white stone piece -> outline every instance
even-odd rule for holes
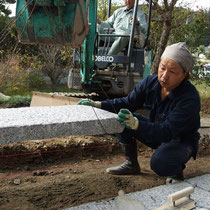
[[[41,107],[28,107],[20,108],[0,109],[0,144],[6,144],[26,140],[35,140],[66,136],[75,135],[97,135],[108,134],[121,133],[124,128],[117,120],[117,114],[116,114],[92,107],[88,106],[78,105],[73,105],[69,106],[63,106]]]
[[[0,92],[0,98],[5,99],[9,99],[10,97],[11,96],[4,95],[4,94]]]

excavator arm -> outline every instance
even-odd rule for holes
[[[95,73],[93,70],[94,62],[92,58],[94,50],[94,43],[96,31],[97,7],[97,0],[70,0],[66,1],[62,0],[17,0],[16,15],[16,22],[18,33],[18,37],[20,42],[30,44],[39,44],[56,45],[69,46],[73,48],[79,48],[83,43],[83,52],[82,57],[80,60],[80,65],[81,67],[80,72],[82,76],[82,83],[85,85],[90,84]]]
[[[89,30],[89,26],[87,18],[87,13],[86,9],[85,0],[71,0],[67,1],[61,0],[18,0],[16,10],[16,22],[18,34],[19,41],[23,43],[36,44],[61,45],[66,46],[77,47],[81,45],[87,35]]]

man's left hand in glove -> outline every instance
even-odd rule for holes
[[[77,105],[81,105],[92,106],[97,108],[101,108],[101,102],[98,101],[94,101],[90,99],[84,99],[80,100],[77,104]]]
[[[118,114],[118,121],[127,128],[129,129],[136,130],[137,130],[139,123],[138,119],[135,117],[133,115],[128,109],[120,109],[120,110]]]

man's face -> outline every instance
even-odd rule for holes
[[[159,65],[158,72],[158,79],[162,87],[166,89],[166,90],[170,92],[175,88],[179,86],[182,81],[186,78],[187,73],[185,73],[178,63],[172,60],[167,58],[163,58],[160,63]]]
[[[124,0],[125,4],[125,6],[126,6],[128,10],[132,8],[134,6],[135,0]]]

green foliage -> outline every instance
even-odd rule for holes
[[[72,93],[77,93],[82,91],[78,90],[72,90],[67,87],[68,86],[60,85],[55,85],[57,86],[52,89],[51,87],[45,88],[47,87],[38,89],[39,92],[51,93],[56,91],[57,92],[65,92],[69,93],[67,92]]]
[[[203,38],[202,38],[207,32],[208,25],[207,22],[207,11],[203,10],[196,11],[192,11],[189,9],[179,8],[175,8],[174,13],[173,25],[175,26],[172,30],[169,39],[169,44],[172,43],[183,41],[187,43],[187,45],[192,49],[190,50],[194,50],[201,45],[203,45]]]
[[[19,58],[19,64],[20,68],[25,69],[38,69],[38,70],[42,69],[43,65],[42,61],[40,59],[37,55],[31,55],[27,53],[23,54],[20,53]]]
[[[175,7],[173,11],[173,17],[171,24],[172,29],[169,37],[168,44],[170,44],[178,42],[186,42],[190,49],[194,52],[199,46],[204,44],[204,40],[203,37],[207,32],[208,28],[207,19],[207,11],[203,10],[195,11],[181,7]],[[155,55],[157,51],[158,45],[161,39],[161,35],[163,30],[163,26],[162,17],[164,14],[161,15],[157,10],[153,10],[152,13],[151,27],[150,34],[150,42],[152,47],[152,51],[153,55]],[[142,8],[146,15],[148,11],[148,8],[145,4]],[[161,4],[159,8],[162,8]]]
[[[30,70],[38,66],[37,61],[33,57],[27,56],[22,56],[19,54],[9,56],[1,61],[0,62],[0,85],[6,95],[26,95],[30,93],[32,89],[41,88],[46,87],[46,83],[45,81],[38,71],[39,70]]]
[[[0,61],[0,84],[2,88],[7,90],[8,91],[4,94],[10,95],[21,94],[25,92],[26,86],[25,80],[26,80],[28,73],[28,71],[21,68],[20,69],[19,56],[17,55],[10,55],[12,56],[8,56],[7,59]]]
[[[98,10],[97,14],[100,20],[106,20],[108,17],[108,12],[109,0],[98,0]],[[118,8],[124,4],[115,3],[117,2],[112,2],[111,9],[111,13],[112,15],[114,11]]]
[[[67,69],[65,68],[70,69],[68,68],[72,67],[73,63],[73,49],[69,47],[68,47],[65,46],[61,48],[60,53],[61,54],[60,59],[60,63],[61,61],[62,68]]]
[[[31,90],[31,89],[35,90],[33,89],[38,89],[46,87],[46,82],[43,77],[43,76],[40,75],[40,73],[35,71],[36,72],[30,72],[26,78],[25,82],[26,82],[27,87]]]
[[[8,99],[0,99],[0,104],[7,104],[11,106],[17,107],[18,106],[29,106],[31,101],[31,96],[25,96],[15,95],[13,96],[12,96]]]
[[[5,91],[3,92],[7,95],[11,95],[9,96],[14,95],[22,93],[21,88],[22,87],[11,86],[13,87],[5,87],[4,89]]]
[[[1,54],[1,58],[11,52],[15,45],[15,43],[17,39],[16,34],[16,30],[14,25],[9,25],[9,21],[10,22],[14,19],[7,16],[1,15],[0,16],[0,37],[1,43],[0,48]]]
[[[8,101],[8,99],[0,98],[0,104],[6,104]]]
[[[210,80],[193,79],[192,81],[191,79],[192,84],[195,85],[195,86],[199,93],[202,100],[203,99],[210,98]]]
[[[3,89],[3,93],[10,96],[17,95],[21,95],[23,96],[28,95],[32,95],[32,90],[28,89],[27,87],[21,86],[15,87],[17,86],[12,86],[14,87],[7,87]]]
[[[197,55],[204,54],[205,53],[205,49],[204,45],[199,45],[201,46],[198,46],[196,52],[199,54]]]

